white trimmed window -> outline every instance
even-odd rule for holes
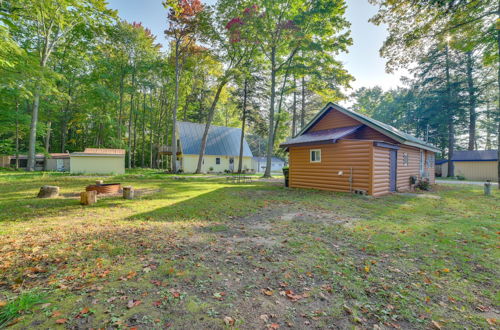
[[[427,168],[432,168],[434,164],[434,156],[430,154],[427,157]]]
[[[215,160],[216,160],[216,165],[220,165],[221,161],[221,159],[217,157]]]
[[[403,165],[404,167],[408,167],[409,165],[409,157],[408,153],[403,153]]]
[[[318,163],[321,162],[321,149],[311,149],[310,152],[310,162],[314,163]]]

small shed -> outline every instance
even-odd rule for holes
[[[70,154],[70,165],[71,173],[86,174],[125,174],[125,149],[86,148],[83,152],[75,152]]]
[[[398,191],[405,191],[411,189],[411,177],[426,178],[434,184],[434,158],[439,149],[413,136],[386,124],[329,102],[298,134],[281,145],[289,154],[289,187],[312,188],[334,191],[360,193],[378,196]]]
[[[469,180],[474,180],[483,181],[487,180],[494,181],[498,181],[498,150],[475,150],[473,151],[455,151],[452,158],[454,166],[454,171],[456,176],[462,176]],[[447,160],[443,160],[440,164],[436,166],[436,172],[443,177],[447,177],[448,171]]]
[[[265,172],[267,165],[267,157],[253,157],[253,167],[257,173],[261,173]],[[271,160],[271,172],[281,172],[283,167],[285,166],[285,162],[283,159],[276,157],[272,157]]]

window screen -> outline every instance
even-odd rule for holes
[[[321,150],[319,149],[314,149],[310,150],[310,162],[321,162]]]

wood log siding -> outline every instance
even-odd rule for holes
[[[366,126],[364,126],[354,133],[351,135],[344,138],[349,139],[356,139],[369,140],[382,141],[390,143],[397,144],[398,142],[375,130],[370,127]]]
[[[380,196],[386,194],[390,192],[390,149],[378,147],[373,147],[373,164],[372,187],[372,196]]]
[[[420,178],[420,149],[413,148],[409,147],[401,147],[398,151],[397,159],[398,158],[397,164],[398,168],[397,183],[397,191],[408,191],[410,188],[410,176],[416,176]],[[403,166],[403,156],[404,152],[408,154],[408,166]]]
[[[371,195],[371,172],[373,141],[342,140],[337,143],[311,146],[297,147],[291,147],[289,151],[290,171],[290,187],[307,188],[312,188],[331,191],[350,192],[350,186],[349,179],[351,166],[353,169],[353,178],[352,189],[364,190]],[[321,149],[321,163],[310,163],[310,149]],[[343,175],[338,174],[339,171],[343,171]]]
[[[328,129],[360,125],[360,122],[340,112],[336,111],[330,111],[320,120],[311,128],[308,130],[311,132]]]

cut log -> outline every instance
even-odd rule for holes
[[[37,196],[39,198],[50,198],[57,197],[59,194],[59,187],[57,186],[53,186],[45,185],[41,187],[39,192]]]
[[[134,197],[134,190],[132,186],[124,186],[123,189],[123,198],[126,199],[133,199]]]
[[[91,191],[89,191],[81,192],[80,197],[80,204],[85,205],[89,205],[93,204],[97,202],[97,191],[93,190]]]
[[[94,184],[99,185],[101,185],[105,182],[102,180],[96,180],[96,183]]]

